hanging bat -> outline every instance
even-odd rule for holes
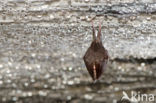
[[[92,21],[93,40],[90,46],[86,52],[83,58],[87,69],[93,80],[93,81],[98,80],[101,76],[103,72],[106,67],[108,60],[109,57],[108,54],[107,50],[105,49],[102,43],[101,30],[101,24],[99,24],[99,29],[96,37],[95,33],[95,29]]]

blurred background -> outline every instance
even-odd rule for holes
[[[156,0],[1,0],[0,3],[0,103],[130,103],[130,101],[122,102],[123,92],[124,90],[130,97],[132,91],[142,94],[151,94],[156,95],[156,18]],[[102,28],[102,37],[103,43],[109,54],[110,58],[107,68],[98,82],[94,83],[93,82],[88,72],[82,59],[92,40],[92,32],[91,23],[92,19],[97,30],[100,21],[101,22]],[[156,97],[154,102],[139,101],[135,103],[155,103]]]

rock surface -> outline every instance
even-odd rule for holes
[[[126,91],[130,97],[130,92],[134,91],[141,94],[145,93],[148,94],[156,94],[156,47],[156,3],[152,0],[108,0],[105,2],[102,0],[72,0],[74,1],[66,0],[6,0],[4,1],[0,1],[0,102],[5,103],[80,103],[123,103],[119,100],[123,97],[123,91]],[[108,51],[110,56],[110,62],[101,79],[97,82],[93,83],[84,64],[82,57],[92,41],[91,21],[93,20],[95,27],[98,27],[100,21],[102,24],[103,44]]]

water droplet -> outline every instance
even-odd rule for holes
[[[9,74],[10,72],[10,70],[8,70],[5,72]]]
[[[34,77],[33,79],[32,77],[31,82],[34,83],[35,81]]]
[[[26,86],[30,85],[26,82],[25,81],[24,86],[28,87]]]
[[[39,15],[36,17],[40,18],[43,16]]]
[[[64,58],[61,58],[62,63],[64,60]]]
[[[38,64],[36,66],[39,70],[41,66]]]
[[[46,84],[45,83],[44,88],[48,88],[48,85]]]
[[[17,90],[17,93],[20,94],[23,92],[21,90]]]
[[[7,65],[12,66],[12,63],[10,62],[7,63],[9,64]]]
[[[50,74],[47,74],[43,77],[46,79],[48,79],[50,76]]]
[[[30,98],[32,96],[32,92],[28,92],[27,94]]]
[[[71,67],[70,67],[68,68],[70,72],[73,68]]]
[[[149,21],[151,20],[151,17],[149,17],[145,18]]]
[[[67,100],[71,100],[72,97],[71,96],[67,96]]]
[[[27,65],[24,67],[28,70],[32,70],[32,67]]]
[[[72,53],[73,57],[77,57],[77,56],[74,52],[73,55]]]
[[[66,83],[68,83],[68,85],[73,85],[74,83],[74,82],[70,80]]]
[[[145,63],[141,63],[141,66],[144,67],[145,65]]]
[[[3,81],[0,81],[0,85],[4,84],[3,83]]]
[[[13,101],[17,101],[19,99],[17,97],[13,97],[12,99]]]
[[[13,77],[12,76],[11,72],[10,74],[8,74],[9,77]]]
[[[117,87],[114,88],[115,91],[119,91],[119,88]]]
[[[3,64],[0,64],[0,68],[3,68]]]
[[[18,70],[19,68],[19,66],[17,66],[14,68]]]
[[[27,42],[30,44],[33,42],[30,40]]]
[[[27,95],[25,92],[21,95],[24,97],[28,96]]]
[[[120,66],[118,66],[119,71],[121,69],[123,68]]]
[[[50,19],[54,19],[54,15],[51,14],[50,17]]]
[[[39,95],[42,96],[47,96],[47,93],[43,91],[39,91]]]
[[[42,48],[43,46],[44,48],[44,42],[40,42]]]
[[[84,96],[85,99],[91,100],[93,97],[93,96],[86,94]]]
[[[143,69],[139,66],[138,67],[137,69],[139,70],[139,71]]]
[[[85,2],[89,2],[91,0],[85,0]]]
[[[9,78],[7,81],[7,83],[11,83],[12,82]]]
[[[17,86],[14,82],[12,85],[15,89]]]
[[[37,55],[34,53],[32,53],[31,56],[34,57]]]

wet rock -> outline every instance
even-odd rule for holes
[[[74,102],[87,103],[112,103],[116,103],[121,100],[123,91],[129,92],[134,91],[140,91],[140,93],[155,94],[156,92],[155,80],[156,76],[156,47],[155,49],[156,39],[155,35],[156,31],[156,18],[155,14],[156,8],[154,0],[136,0],[138,1],[130,0],[109,0],[105,1],[99,0],[75,1],[63,0],[58,1],[56,0],[31,0],[27,1],[11,0],[6,0],[4,1],[0,1],[0,91],[0,103],[7,103],[13,102],[20,103],[26,103],[31,102],[36,103],[40,102],[49,103],[49,102],[56,103]],[[96,29],[100,20],[102,23],[102,37],[104,46],[109,52],[110,58],[110,62],[108,63],[108,67],[102,77],[97,83],[93,83],[87,71],[82,58],[87,49],[92,39],[91,34],[92,33],[90,20],[94,20],[95,26]]]

